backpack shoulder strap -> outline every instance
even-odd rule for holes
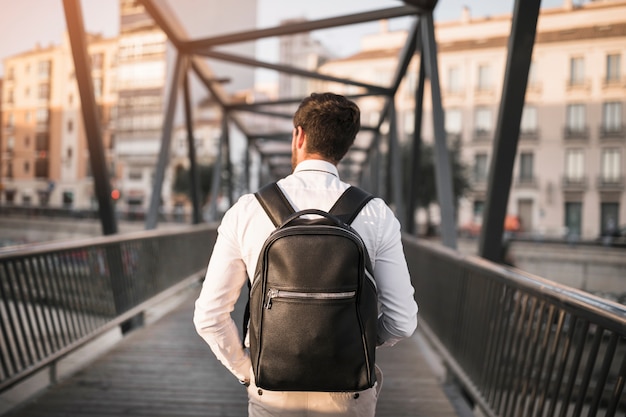
[[[254,194],[264,210],[270,218],[275,226],[279,227],[287,217],[295,212],[293,208],[275,181],[264,186]]]
[[[373,197],[371,194],[357,187],[351,186],[343,193],[330,210],[329,213],[334,215],[341,219],[345,224],[351,224],[352,222],[364,207]]]

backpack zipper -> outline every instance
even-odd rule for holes
[[[266,309],[271,309],[273,299],[279,297],[283,298],[300,299],[327,300],[345,299],[353,297],[356,295],[356,291],[338,292],[332,292],[318,293],[289,291],[270,288],[267,293],[267,300],[265,306]]]

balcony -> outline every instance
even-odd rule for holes
[[[520,189],[536,189],[538,188],[538,184],[537,179],[535,176],[525,176],[523,177],[519,176],[515,179],[514,183],[514,187]]]
[[[614,78],[604,78],[602,82],[602,89],[605,90],[614,91],[624,89],[626,89],[626,77],[622,77],[618,78],[616,77]]]
[[[488,179],[486,175],[479,175],[481,176],[474,175],[474,176],[471,183],[472,191],[479,192],[484,192],[488,189],[487,188]]]
[[[599,137],[602,139],[613,139],[622,140],[626,138],[626,126],[622,124],[617,126],[605,126],[603,125],[599,127]]]
[[[570,126],[566,126],[563,130],[563,135],[564,139],[569,140],[585,140],[585,141],[589,139],[589,127],[585,126],[578,127]]]
[[[492,138],[492,132],[491,130],[481,129],[475,129],[473,133],[473,141],[476,142],[486,142],[491,140]]]
[[[539,141],[540,135],[539,129],[535,128],[535,129],[520,130],[519,138],[521,142],[522,141],[535,142]]]
[[[566,91],[574,93],[577,92],[589,92],[591,89],[591,79],[570,79],[566,81]]]
[[[600,176],[597,180],[597,186],[598,190],[603,191],[620,191],[624,189],[624,176],[610,176],[612,177],[604,176]]]
[[[563,191],[585,191],[588,186],[588,181],[586,176],[579,176],[575,177],[571,176],[562,176],[562,187]]]

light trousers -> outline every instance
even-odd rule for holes
[[[374,417],[379,393],[382,387],[383,377],[381,370],[376,365],[376,375],[377,381],[372,388],[357,392],[315,392],[269,391],[257,387],[253,376],[248,389],[249,402],[248,411],[248,417],[329,417],[333,416],[350,417]]]

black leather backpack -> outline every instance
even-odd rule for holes
[[[366,247],[350,224],[371,198],[370,194],[356,187],[348,188],[329,212],[312,209],[295,212],[275,182],[264,187],[255,194],[262,206],[277,228],[267,239],[260,254],[250,294],[249,307],[250,351],[256,385],[262,389],[285,391],[322,391],[331,392],[364,390],[374,385],[377,318],[378,311],[376,285]]]

